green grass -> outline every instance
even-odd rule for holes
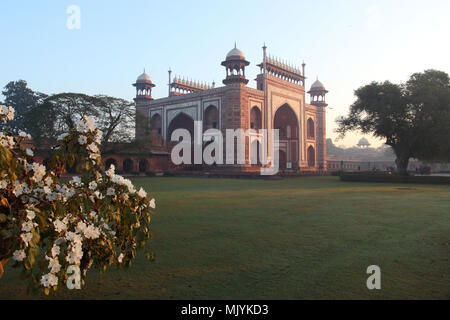
[[[147,263],[142,253],[128,271],[112,270],[101,276],[94,270],[90,270],[86,287],[81,291],[73,292],[63,289],[56,294],[55,298],[98,299],[450,299],[450,186],[400,185],[373,183],[347,183],[339,181],[337,177],[313,177],[278,180],[249,180],[182,178],[139,178],[134,183],[141,185],[157,199],[158,212],[152,219],[153,240],[149,243],[156,255],[155,263]],[[7,267],[4,278],[0,280],[0,299],[28,298],[24,285],[19,279],[17,271]],[[367,266],[380,265],[382,273],[382,290],[370,291],[366,288]]]

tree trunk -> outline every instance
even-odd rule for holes
[[[0,263],[0,279],[1,279],[4,273],[4,269],[3,266],[7,263],[8,259],[3,259],[5,260],[1,260]]]
[[[408,175],[408,171],[407,170],[409,162],[409,156],[405,156],[401,157],[397,156],[396,160],[395,160],[397,168],[398,173],[401,175]]]

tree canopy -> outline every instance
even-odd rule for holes
[[[5,98],[4,104],[13,107],[15,110],[15,119],[7,124],[16,132],[20,131],[27,131],[27,127],[26,114],[30,111],[35,107],[43,102],[47,95],[39,92],[36,92],[29,88],[27,82],[23,80],[16,81],[12,81],[7,84],[2,92]]]
[[[129,142],[134,139],[135,113],[134,103],[118,98],[103,95],[91,96],[79,93],[63,93],[49,96],[39,105],[31,110],[27,115],[29,126],[28,126],[30,134],[35,137],[39,145],[39,140],[50,140],[55,139],[59,136],[68,132],[74,128],[74,124],[80,119],[87,116],[92,117],[97,121],[99,129],[103,132],[102,145],[112,142]]]
[[[356,100],[351,106],[348,116],[337,118],[338,127],[337,131],[343,136],[349,131],[356,130],[366,133],[370,133],[386,140],[386,144],[392,147],[397,158],[396,162],[398,171],[403,174],[407,174],[407,168],[410,158],[428,161],[450,161],[450,80],[447,73],[435,70],[427,70],[422,73],[414,73],[405,84],[396,84],[386,81],[382,83],[374,82],[355,90]]]

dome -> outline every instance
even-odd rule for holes
[[[365,138],[364,137],[360,139],[357,145],[360,146],[370,146],[370,145],[369,141]]]
[[[145,70],[144,73],[140,75],[137,79],[137,82],[152,82],[152,81],[149,75],[145,73]]]
[[[325,90],[325,87],[318,79],[312,84],[311,89],[311,90],[315,90],[319,89],[321,90]]]
[[[236,44],[235,47],[227,54],[226,59],[227,60],[232,59],[236,59],[245,60],[245,56],[244,53],[240,50],[236,48]]]

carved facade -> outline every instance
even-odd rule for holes
[[[251,155],[252,148],[260,148],[258,141],[258,129],[279,129],[280,138],[279,145],[280,168],[285,170],[300,171],[326,171],[326,108],[325,95],[329,91],[317,80],[306,93],[305,87],[305,64],[300,68],[290,66],[266,55],[266,47],[263,48],[263,62],[258,65],[260,72],[256,79],[256,89],[247,86],[248,82],[245,75],[245,69],[250,64],[240,50],[235,47],[227,55],[222,64],[226,70],[226,76],[221,87],[183,80],[177,76],[173,81],[169,70],[169,92],[166,98],[153,99],[151,92],[154,85],[151,79],[145,72],[136,80],[136,106],[138,118],[147,117],[150,127],[150,135],[142,123],[137,121],[136,128],[136,136],[141,139],[151,139],[153,147],[164,149],[169,153],[173,144],[170,140],[172,132],[180,127],[186,129],[193,135],[194,121],[202,121],[204,130],[215,128],[221,130],[225,137],[226,129],[255,129],[255,139],[247,139],[245,145],[246,155]],[[245,165],[234,165],[233,169],[248,170],[255,167],[247,156]],[[229,166],[215,166],[216,169],[230,170]],[[310,94],[310,104],[306,103],[306,94]],[[269,151],[271,142],[269,138]]]

